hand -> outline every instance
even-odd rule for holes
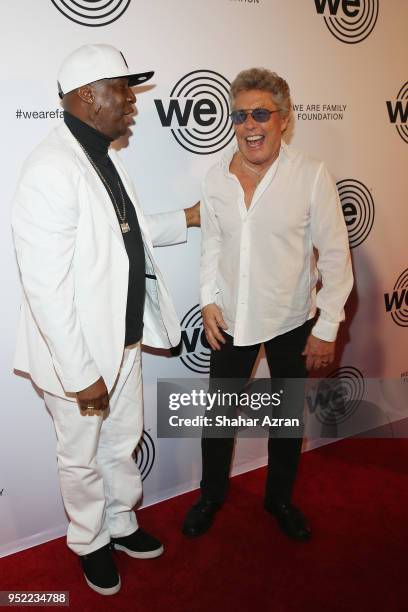
[[[322,340],[310,334],[307,341],[302,355],[306,356],[306,366],[307,370],[316,369],[323,367],[325,367],[334,361],[335,347],[335,342],[330,342]]]
[[[202,311],[203,322],[207,340],[213,350],[221,350],[220,342],[225,345],[225,340],[220,329],[227,329],[227,325],[224,320],[221,309],[216,304],[212,303],[205,306]]]
[[[98,380],[86,388],[76,393],[77,401],[81,410],[85,411],[87,410],[91,412],[103,411],[109,406],[109,397],[107,388],[102,377],[101,376]]]
[[[196,204],[188,208],[184,209],[184,212],[186,217],[186,221],[187,227],[200,227],[200,202],[197,202]]]

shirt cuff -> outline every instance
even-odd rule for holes
[[[178,244],[187,242],[187,234],[188,230],[186,221],[186,217],[183,209],[180,210],[167,213],[162,213],[165,215],[167,214],[169,218],[168,223],[173,235],[169,238],[168,243],[170,245]]]
[[[179,241],[180,243],[187,242],[188,227],[187,226],[186,217],[183,209],[182,211],[176,211],[179,212],[178,221],[179,227],[178,231],[179,235]]]
[[[213,303],[215,303],[215,298],[213,292],[210,288],[202,288],[200,294],[200,307],[203,308],[207,305]]]
[[[325,320],[319,317],[311,332],[314,336],[320,339],[325,341],[332,342],[336,340],[336,338],[339,326],[339,323],[337,323]]]

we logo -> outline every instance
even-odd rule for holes
[[[315,4],[315,8],[318,15],[323,15],[326,27],[335,38],[341,42],[348,44],[354,44],[359,43],[366,39],[372,32],[377,22],[379,11],[379,0],[314,0]]]
[[[197,304],[186,313],[181,322],[181,330],[182,353],[179,358],[187,368],[196,373],[205,374],[209,373],[210,363],[210,347],[207,341],[204,330],[201,312],[199,305]]]
[[[393,320],[396,324],[402,327],[408,327],[408,269],[405,269],[399,276],[393,287],[393,291],[384,294],[385,310],[390,313]]]
[[[169,100],[165,101],[158,99],[154,100],[159,119],[163,128],[169,128],[176,141],[185,149],[195,154],[204,155],[215,153],[227,146],[234,136],[232,124],[229,117],[228,97],[230,82],[220,74],[211,70],[196,70],[182,77],[172,89]]]
[[[404,142],[408,143],[408,129],[407,125],[408,115],[408,80],[401,88],[396,96],[396,100],[392,101],[390,100],[386,101],[387,110],[390,123],[394,125],[399,135]]]

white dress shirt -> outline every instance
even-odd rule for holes
[[[230,173],[229,166],[237,147],[229,149],[220,162],[209,170],[204,183],[204,195],[201,208],[202,222],[202,242],[200,279],[202,307],[214,302],[220,307],[235,345],[243,346],[263,342],[296,328],[315,315],[316,307],[321,311],[312,333],[318,338],[329,341],[335,340],[339,324],[344,318],[344,305],[352,287],[353,279],[347,232],[337,190],[324,164],[282,143],[280,154],[257,186],[250,207],[246,208],[242,186],[236,176]],[[321,286],[316,296],[316,288],[320,272]],[[319,254],[315,258],[314,246]]]

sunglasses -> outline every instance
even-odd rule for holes
[[[249,114],[255,122],[262,123],[267,122],[270,118],[271,114],[279,111],[279,109],[275,110],[270,110],[263,108],[256,108],[254,109],[243,109],[235,110],[230,113],[230,117],[232,121],[235,125],[243,124],[246,120]]]

